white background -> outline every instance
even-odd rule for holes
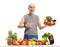
[[[17,28],[18,25],[21,19],[24,15],[28,13],[28,6],[30,3],[34,3],[36,7],[35,14],[37,14],[40,18],[41,24],[44,25],[43,22],[44,18],[47,16],[51,16],[55,19],[57,20],[56,25],[51,27],[48,27],[42,30],[37,29],[39,30],[38,31],[39,39],[41,39],[43,33],[45,32],[49,32],[53,34],[54,36],[55,41],[54,45],[60,45],[60,36],[59,38],[60,34],[60,19],[59,21],[60,15],[60,0],[0,0],[0,45],[7,45],[6,42],[6,38],[8,35],[8,30],[13,30],[13,32],[17,32],[18,36],[18,38],[22,38],[23,39],[24,32],[24,28],[20,29]]]

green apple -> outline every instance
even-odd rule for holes
[[[31,44],[34,45],[37,43],[35,41],[31,41]]]
[[[49,42],[46,42],[46,45],[49,45]]]
[[[38,39],[34,38],[31,39],[36,42],[38,41]]]

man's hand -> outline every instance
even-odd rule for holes
[[[23,17],[20,22],[18,26],[18,28],[23,28],[24,27],[24,23],[25,21],[24,17]]]
[[[43,26],[42,26],[41,30],[42,29],[46,27],[48,26],[47,25]]]
[[[43,28],[47,27],[47,25],[43,26],[41,26],[40,18],[38,16],[38,25],[39,29],[43,29]]]
[[[25,25],[26,28],[30,28],[31,27],[33,23],[31,23],[27,22]]]

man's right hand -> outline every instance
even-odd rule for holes
[[[29,23],[29,22],[25,24],[26,29],[27,28],[30,28],[31,27],[33,23]]]

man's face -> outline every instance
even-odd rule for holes
[[[29,12],[30,13],[34,13],[35,9],[35,5],[34,4],[30,4],[28,8]]]

